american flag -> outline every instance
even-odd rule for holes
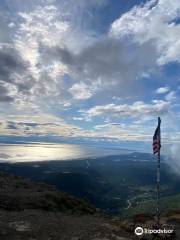
[[[155,131],[153,138],[153,152],[154,154],[158,153],[161,147],[161,139],[160,128],[161,120],[159,116],[158,118],[158,125]]]

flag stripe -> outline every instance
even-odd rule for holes
[[[155,154],[159,152],[161,147],[160,134],[160,121],[158,121],[158,125],[155,131],[153,138],[152,149],[153,147],[153,153]]]

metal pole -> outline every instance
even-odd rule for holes
[[[160,225],[160,156],[161,140],[161,121],[160,117],[158,117],[158,121],[159,133],[159,147],[157,159],[157,214],[156,212],[157,216],[157,227],[161,226]]]
[[[158,153],[157,164],[157,213],[156,211],[157,217],[157,227],[159,227],[160,223],[160,149]]]

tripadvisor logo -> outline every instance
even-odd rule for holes
[[[138,235],[142,235],[144,231],[142,227],[137,227],[135,230],[135,234]]]
[[[139,236],[143,234],[172,234],[174,230],[170,229],[152,229],[144,228],[144,229],[141,227],[136,227],[135,232],[135,234]]]

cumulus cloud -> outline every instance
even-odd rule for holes
[[[132,9],[124,14],[112,24],[109,34],[117,38],[122,37],[130,37],[136,42],[142,44],[145,42],[149,42],[153,43],[158,52],[159,56],[157,60],[158,64],[162,65],[172,61],[180,62],[180,43],[179,38],[180,32],[180,28],[179,24],[176,24],[176,19],[178,19],[180,15],[180,4],[179,0],[174,0],[170,1],[166,0],[162,0],[156,1],[156,0],[147,1],[144,5],[136,6]]]
[[[151,103],[147,104],[141,101],[134,102],[132,105],[124,104],[118,104],[120,105],[113,104],[109,104],[100,106],[96,106],[91,108],[86,111],[87,110],[81,110],[82,114],[90,118],[98,116],[102,116],[105,115],[113,117],[138,117],[151,115],[149,116],[155,116],[164,114],[169,112],[168,111],[170,106],[169,102],[160,100],[155,100]]]
[[[167,87],[161,87],[156,90],[156,93],[159,94],[164,94],[168,92],[169,92],[170,88],[166,86]]]
[[[72,86],[69,90],[69,91],[73,96],[74,99],[78,99],[79,100],[91,98],[93,90],[93,88],[92,90],[89,86],[82,82],[78,83],[77,83]]]

